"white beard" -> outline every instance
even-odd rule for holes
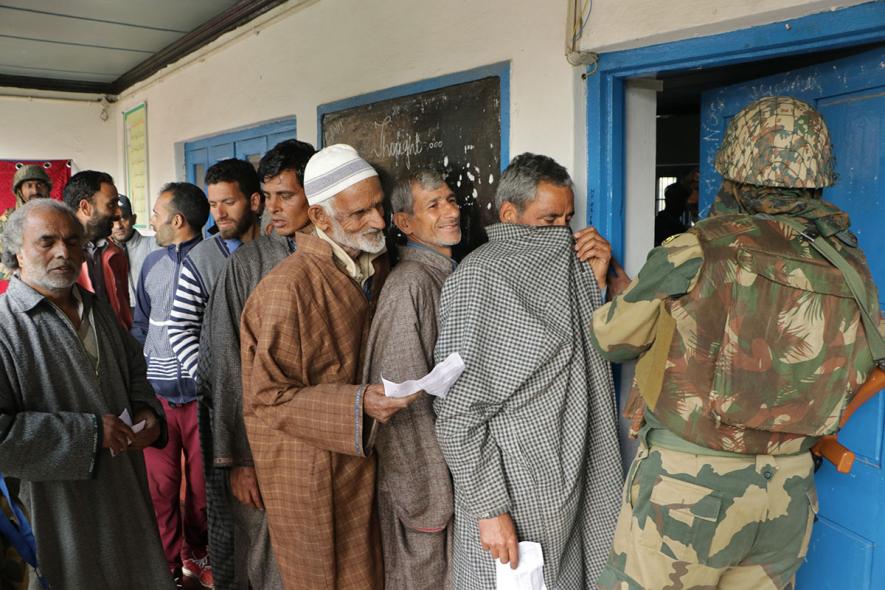
[[[332,227],[328,235],[334,241],[343,247],[373,254],[383,251],[386,244],[383,230],[367,230],[359,234],[354,234],[346,232],[332,214],[329,217]]]

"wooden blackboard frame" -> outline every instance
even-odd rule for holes
[[[510,109],[510,61],[504,61],[463,71],[417,81],[319,105],[317,109],[317,149],[324,147],[323,132],[323,117],[328,114],[387,100],[420,93],[490,77],[498,77],[500,84],[500,118],[501,126],[500,149],[500,171],[504,170],[509,163]]]

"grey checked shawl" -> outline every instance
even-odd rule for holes
[[[494,561],[479,545],[477,519],[510,512],[520,540],[541,542],[544,554],[546,587],[550,590],[591,588],[606,561],[618,512],[622,479],[614,389],[610,367],[589,343],[590,315],[603,301],[591,267],[577,260],[569,228],[498,224],[487,228],[490,242],[469,255],[444,285],[440,306],[440,334],[434,355],[438,362],[456,350],[463,357],[467,369],[446,398],[436,401],[438,439],[455,483],[454,587],[460,590],[494,588]]]

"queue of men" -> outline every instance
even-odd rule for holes
[[[567,170],[547,156],[525,153],[514,158],[499,180],[495,202],[500,222],[486,228],[490,240],[458,263],[451,251],[462,240],[460,203],[439,172],[420,169],[399,180],[388,198],[393,227],[387,227],[379,173],[349,145],[315,148],[293,139],[276,145],[255,168],[241,160],[223,160],[206,171],[207,195],[190,183],[168,183],[158,194],[151,219],[158,247],[141,261],[131,319],[125,251],[107,239],[127,204],[104,172],[80,172],[65,189],[65,202],[31,199],[9,216],[3,236],[2,261],[14,274],[0,305],[0,473],[21,480],[21,500],[33,528],[41,576],[31,575],[30,588],[171,588],[186,575],[205,587],[236,589],[495,589],[504,567],[521,572],[526,541],[539,544],[545,588],[790,588],[809,541],[816,505],[809,448],[819,437],[833,432],[846,402],[877,361],[868,342],[881,336],[858,318],[877,294],[845,213],[821,199],[821,189],[835,181],[825,121],[809,105],[788,97],[768,97],[753,103],[733,119],[715,165],[725,178],[710,218],[657,247],[629,287],[604,238],[592,226],[573,233],[574,187]],[[642,444],[623,484],[611,361],[640,357],[628,412]],[[455,352],[466,369],[445,396],[388,397],[381,382],[417,380]],[[863,276],[868,302],[845,293],[844,266]],[[394,227],[403,239],[392,269],[385,235]],[[200,233],[211,211],[218,233],[206,239]],[[133,236],[121,227],[113,242],[130,245]],[[825,313],[790,313],[796,307],[825,309]]]

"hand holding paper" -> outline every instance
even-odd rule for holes
[[[497,590],[546,590],[543,575],[543,555],[541,545],[535,542],[524,541],[519,543],[519,565],[517,569],[511,569],[510,566],[496,561],[496,584]]]
[[[406,397],[422,390],[431,395],[444,397],[466,368],[460,354],[456,352],[450,355],[443,361],[435,366],[433,370],[421,379],[415,380],[409,380],[398,384],[387,380],[382,376],[382,382],[384,386],[384,391],[386,396],[395,398]]]

